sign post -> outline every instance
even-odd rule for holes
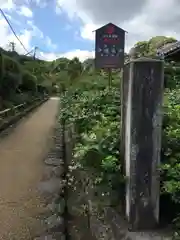
[[[111,87],[112,81],[112,70],[115,69],[119,69],[120,72],[123,68],[124,70],[125,40],[125,33],[126,31],[119,27],[111,23],[109,23],[94,31],[96,32],[95,33],[95,68],[98,69],[106,69],[108,74],[109,89]],[[121,128],[123,128],[124,119],[123,110],[124,105],[123,98],[124,100],[123,91],[124,86],[123,83],[123,78],[121,81]],[[123,170],[125,169],[125,165],[124,163]],[[125,136],[122,136],[122,140],[123,138]],[[123,151],[123,146],[122,149]]]
[[[112,72],[110,68],[108,68],[108,76],[109,88],[111,88],[112,80]]]

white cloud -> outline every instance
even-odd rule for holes
[[[18,12],[19,14],[29,18],[32,18],[33,17],[33,13],[31,9],[25,6],[20,6],[20,10]]]
[[[37,57],[50,61],[61,57],[65,57],[69,59],[71,59],[75,57],[77,57],[82,61],[86,60],[85,59],[94,57],[94,52],[92,51],[88,51],[84,50],[76,49],[75,50],[63,53],[58,53],[52,52],[57,49],[56,48],[57,46],[51,42],[53,41],[48,37],[44,37],[44,35],[41,30],[37,28],[31,20],[27,20],[27,25],[28,27],[19,34],[18,35],[19,39],[21,40],[24,45],[26,49],[30,51],[32,47],[31,45],[31,41],[33,37],[33,36],[38,37],[45,40],[47,44],[47,46],[53,51],[50,53],[45,53],[37,51]],[[15,48],[17,52],[21,54],[25,54],[26,52],[19,42],[11,32],[8,25],[4,19],[0,18],[0,46],[4,48],[9,50],[10,48],[9,43],[13,41],[15,44]]]
[[[109,22],[112,22],[118,25],[127,31],[128,33],[126,37],[126,50],[133,46],[137,41],[146,40],[154,36],[161,35],[172,36],[180,39],[180,34],[179,30],[180,26],[180,0],[170,0],[166,1],[162,0],[138,0],[134,1],[130,0],[123,1],[125,0],[98,0],[57,0],[56,8],[60,8],[61,10],[66,12],[71,20],[75,17],[80,19],[82,21],[81,36],[86,39],[94,40],[94,35],[91,31]]]
[[[57,14],[59,14],[63,12],[61,11],[66,11],[66,12],[68,15],[70,19],[71,19],[76,16],[77,11],[76,6],[77,8],[76,1],[77,0],[56,0],[56,9],[55,9]]]
[[[81,32],[81,37],[85,39],[94,40],[95,38],[95,30],[100,27],[94,24],[86,24],[82,27]]]
[[[50,52],[52,53],[47,53],[40,51],[42,52],[37,52],[36,57],[37,55],[37,58],[49,61],[55,60],[55,59],[59,58],[59,55],[55,53]]]
[[[77,49],[73,51],[71,51],[60,55],[69,59],[71,59],[75,57],[78,57],[80,61],[83,61],[87,59],[88,58],[93,58],[94,56],[94,51],[90,51]]]
[[[31,41],[33,37],[44,39],[44,40],[49,48],[52,52],[50,53],[37,52],[37,57],[50,61],[61,57],[66,57],[70,59],[77,56],[82,61],[86,59],[87,58],[92,57],[94,53],[92,52],[79,50],[79,49],[72,51],[64,53],[57,53],[53,52],[55,51],[57,47],[48,36],[44,36],[44,35],[40,29],[36,26],[35,25],[32,20],[28,20],[26,25],[26,29],[21,31],[18,35],[19,38],[23,44],[25,48],[29,51],[32,49]],[[14,42],[15,44],[15,49],[18,53],[22,54],[26,54],[27,52],[26,51],[16,38],[12,32],[11,32],[7,23],[3,18],[0,18],[0,46],[8,50],[10,49],[10,42]]]
[[[27,51],[30,51],[31,50],[31,46],[32,32],[27,30],[25,30],[18,36],[22,43],[23,43],[24,47],[20,44],[20,43],[15,37],[13,34],[7,35],[8,41],[10,42],[14,42],[15,44],[15,49],[18,53],[23,54],[25,54],[27,49]],[[25,46],[25,50],[24,48]]]
[[[27,23],[28,24],[30,28],[28,29],[32,32],[32,36],[37,37],[42,39],[43,37],[44,39],[44,35],[43,32],[32,22],[34,21],[28,20]]]
[[[15,9],[16,6],[13,0],[0,0],[0,5],[1,9],[10,11],[11,10]]]
[[[25,50],[23,47],[16,37],[14,35],[10,29],[8,24],[7,23],[4,18],[0,17],[0,46],[8,50],[10,49],[10,42],[14,42],[15,44],[15,49],[18,53],[23,54],[25,54],[32,49],[32,47],[31,42],[33,37],[39,38],[43,38],[43,34],[42,31],[35,26],[32,21],[28,21],[25,30],[21,24],[22,27],[22,30],[18,33],[17,34],[18,37],[23,44],[25,48]],[[10,19],[13,21],[13,19],[8,17]]]
[[[46,36],[45,41],[47,45],[47,47],[53,51],[54,50],[57,48],[57,45],[53,43],[50,37]]]
[[[47,0],[26,0],[26,2],[29,6],[36,7],[45,8],[48,4],[52,4],[52,2]],[[24,3],[24,0],[21,1]]]
[[[42,32],[34,25],[32,21],[28,21],[28,26],[27,28],[27,23],[25,29],[23,23],[18,20],[20,19],[13,19],[11,13],[12,11],[16,11],[20,14],[27,17],[31,17],[33,16],[32,12],[29,8],[24,5],[20,4],[19,0],[0,0],[1,8],[4,10],[6,10],[5,14],[10,21],[11,19],[11,23],[13,23],[13,26],[18,37],[23,44],[24,45],[24,49],[22,45],[14,35],[11,30],[8,24],[3,17],[4,16],[0,16],[0,46],[7,50],[10,50],[10,42],[14,42],[15,44],[15,49],[18,53],[23,54],[27,53],[26,49],[27,50],[30,51],[32,47],[31,45],[31,41],[33,36],[42,37]],[[20,26],[23,29],[19,32],[16,32],[16,25]]]
[[[44,60],[50,61],[54,60],[58,58],[64,57],[69,59],[73,59],[74,57],[78,57],[80,61],[83,61],[87,59],[88,58],[92,58],[94,57],[94,53],[93,51],[89,51],[77,49],[76,50],[64,53],[47,53],[39,52],[37,56],[41,59],[46,59]]]
[[[1,18],[0,21],[0,45],[2,46],[6,46],[7,44],[7,37],[9,34],[9,33],[6,21],[5,20]]]

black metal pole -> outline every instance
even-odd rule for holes
[[[108,68],[108,76],[109,88],[111,88],[112,82],[112,72],[110,68]]]

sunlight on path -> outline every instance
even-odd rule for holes
[[[42,229],[43,227],[36,216],[44,212],[45,204],[37,189],[38,184],[42,178],[43,172],[43,159],[46,155],[48,151],[50,142],[50,137],[55,123],[55,119],[58,109],[58,98],[50,98],[50,100],[44,104],[28,117],[23,120],[8,136],[0,140],[0,240],[28,240],[32,239],[31,232],[35,233]]]

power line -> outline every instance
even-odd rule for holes
[[[25,54],[25,56],[29,55],[30,54],[34,51],[34,47],[32,50]]]
[[[34,51],[34,54],[32,55],[35,60],[36,56],[36,53],[37,49],[41,50],[43,53],[51,53],[48,51],[43,51],[43,50],[38,48],[39,47],[36,47],[30,51],[27,50],[24,45],[20,39],[17,35],[10,22],[1,8],[0,7],[0,11],[2,15],[8,24],[14,35],[17,39],[23,48],[26,52],[25,56],[29,55],[30,54]],[[12,42],[11,45],[13,48]]]
[[[25,54],[25,56],[26,56],[33,53],[33,55],[32,55],[35,60],[36,51],[38,48],[39,47],[34,47],[32,50]]]
[[[22,42],[17,35],[13,28],[11,24],[4,13],[2,9],[0,7],[0,11],[2,15],[8,24],[14,35],[20,43],[24,50],[28,53],[30,52],[27,50]]]

